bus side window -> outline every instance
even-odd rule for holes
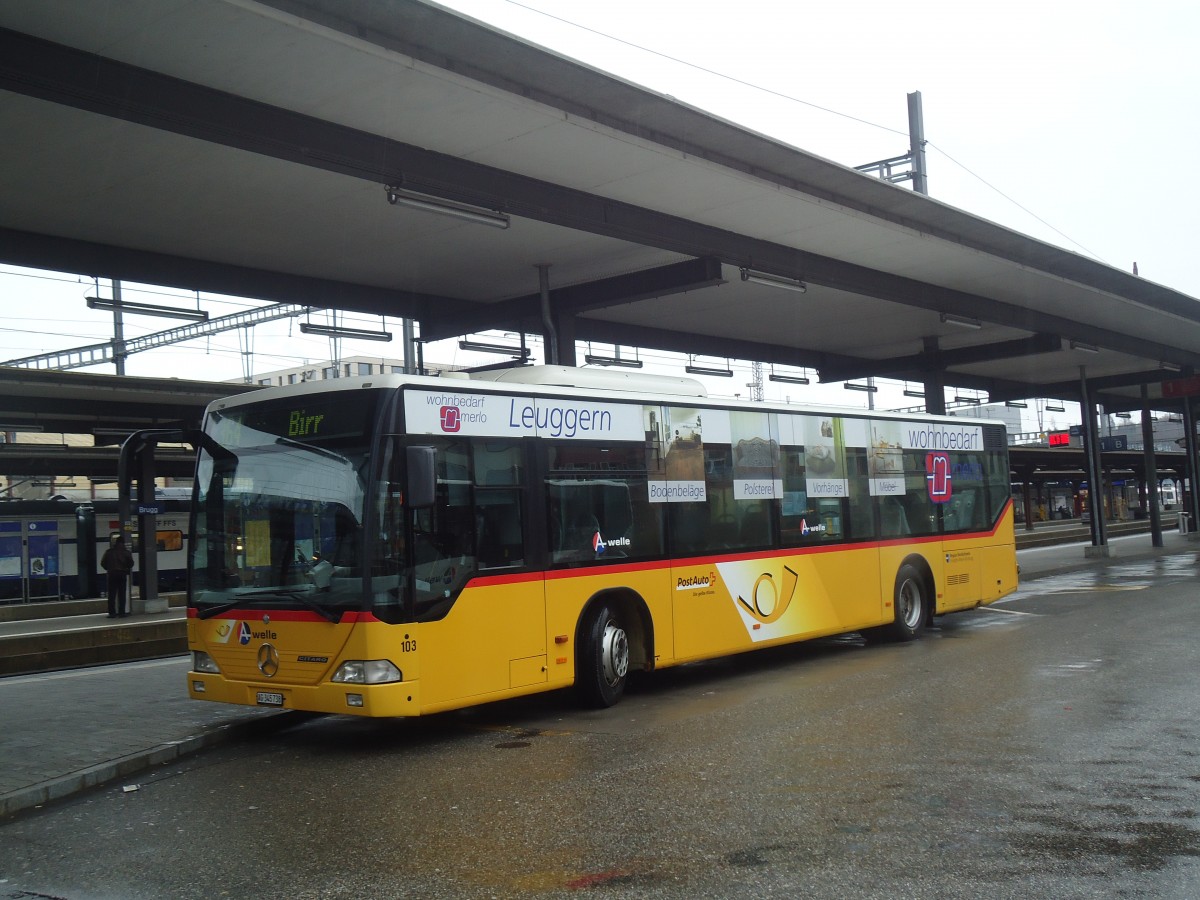
[[[807,477],[804,448],[799,446],[783,447],[782,457],[783,497],[780,505],[782,546],[802,546],[843,541],[846,536],[844,530],[847,502],[845,498],[809,497],[807,493]]]
[[[432,618],[444,614],[461,588],[476,571],[476,561],[474,553],[476,524],[473,507],[473,486],[470,479],[469,446],[458,440],[437,444],[437,498],[434,506],[413,510],[413,537],[412,560],[414,576],[414,606],[417,619]]]
[[[694,550],[702,552],[709,549],[742,550],[766,547],[774,544],[775,503],[768,499],[736,499],[735,478],[738,474],[761,475],[764,467],[768,478],[774,475],[774,460],[767,456],[765,465],[756,469],[743,463],[739,470],[731,444],[710,444],[704,446],[707,506],[710,521],[707,528],[692,540]],[[697,515],[700,504],[671,504],[681,508],[671,510],[673,527],[680,531],[680,544],[687,545],[690,522],[704,517]],[[747,441],[742,441],[743,461],[747,455],[756,453],[761,457],[768,453],[759,442],[746,450]]]
[[[478,491],[476,497],[476,515],[477,556],[480,569],[516,566],[524,565],[523,537],[520,494],[516,489],[489,489]]]
[[[904,506],[897,497],[891,496],[880,498],[880,512],[881,534],[882,538],[890,538],[907,536],[912,533],[909,525],[907,513]]]
[[[710,508],[708,504],[682,503],[662,504],[667,507],[668,535],[671,555],[682,556],[706,552],[710,546],[710,542],[723,542],[732,540],[735,524],[731,519],[725,522],[710,522]],[[721,548],[729,545],[722,543]]]
[[[519,443],[486,439],[473,441],[473,454],[476,556],[480,569],[521,566],[525,564],[522,501],[520,488],[524,472],[522,447]]]
[[[989,502],[987,508],[986,522],[982,520],[979,524],[989,526],[995,523],[1008,501],[1011,493],[1011,477],[1007,456],[1007,437],[1003,428],[986,427],[985,432],[985,452],[983,456],[985,468],[985,476]],[[977,514],[983,519],[983,511]]]
[[[992,453],[959,453],[950,455],[952,474],[951,498],[944,505],[944,531],[949,532],[977,531],[989,527],[1008,501],[1010,487],[1006,465],[996,464],[995,469],[1002,473],[1003,481],[993,485],[991,469],[994,461]],[[989,510],[989,492],[993,503]]]
[[[944,527],[947,532],[969,530],[977,528],[983,524],[979,513],[981,508],[978,502],[979,490],[975,488],[955,490],[953,497],[946,505],[944,516]]]
[[[870,494],[867,449],[860,447],[847,447],[845,451],[846,467],[849,494],[848,511],[849,524],[848,535],[850,539],[866,539],[875,537],[874,499]]]
[[[603,563],[638,557],[652,558],[662,553],[662,503],[650,503],[647,475],[647,451],[643,443],[595,444],[578,441],[550,442],[547,448],[548,473],[545,482],[548,540],[552,564]]]

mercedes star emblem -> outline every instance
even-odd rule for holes
[[[258,667],[264,676],[269,678],[274,676],[278,672],[280,664],[280,658],[277,650],[271,643],[263,643],[260,647],[258,653]]]

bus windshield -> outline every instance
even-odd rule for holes
[[[375,403],[374,391],[322,401],[322,395],[288,401],[248,405],[211,413],[205,430],[225,452],[201,452],[199,463],[192,568],[192,602],[202,618],[236,608],[309,609],[335,622],[343,610],[360,608],[363,595],[363,555],[370,442]]]

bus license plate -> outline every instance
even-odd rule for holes
[[[258,705],[278,706],[282,706],[284,702],[284,694],[276,692],[265,692],[261,691],[257,693],[256,699]]]

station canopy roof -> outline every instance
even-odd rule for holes
[[[1161,384],[1200,367],[1200,301],[758,134],[421,0],[347,4],[341,0],[140,0],[82,4],[72,0],[5,0],[0,10],[0,255],[6,263],[417,319],[424,339],[495,329],[541,331],[538,265],[548,265],[550,303],[576,339],[818,369],[823,382],[883,375],[917,382],[940,370],[949,385],[988,391],[994,400],[1041,396],[1077,399],[1082,366],[1096,398],[1112,409],[1138,406],[1143,384],[1155,406],[1170,407]],[[386,186],[507,214],[504,230],[388,201]],[[741,269],[805,282],[804,294],[742,279]]]

